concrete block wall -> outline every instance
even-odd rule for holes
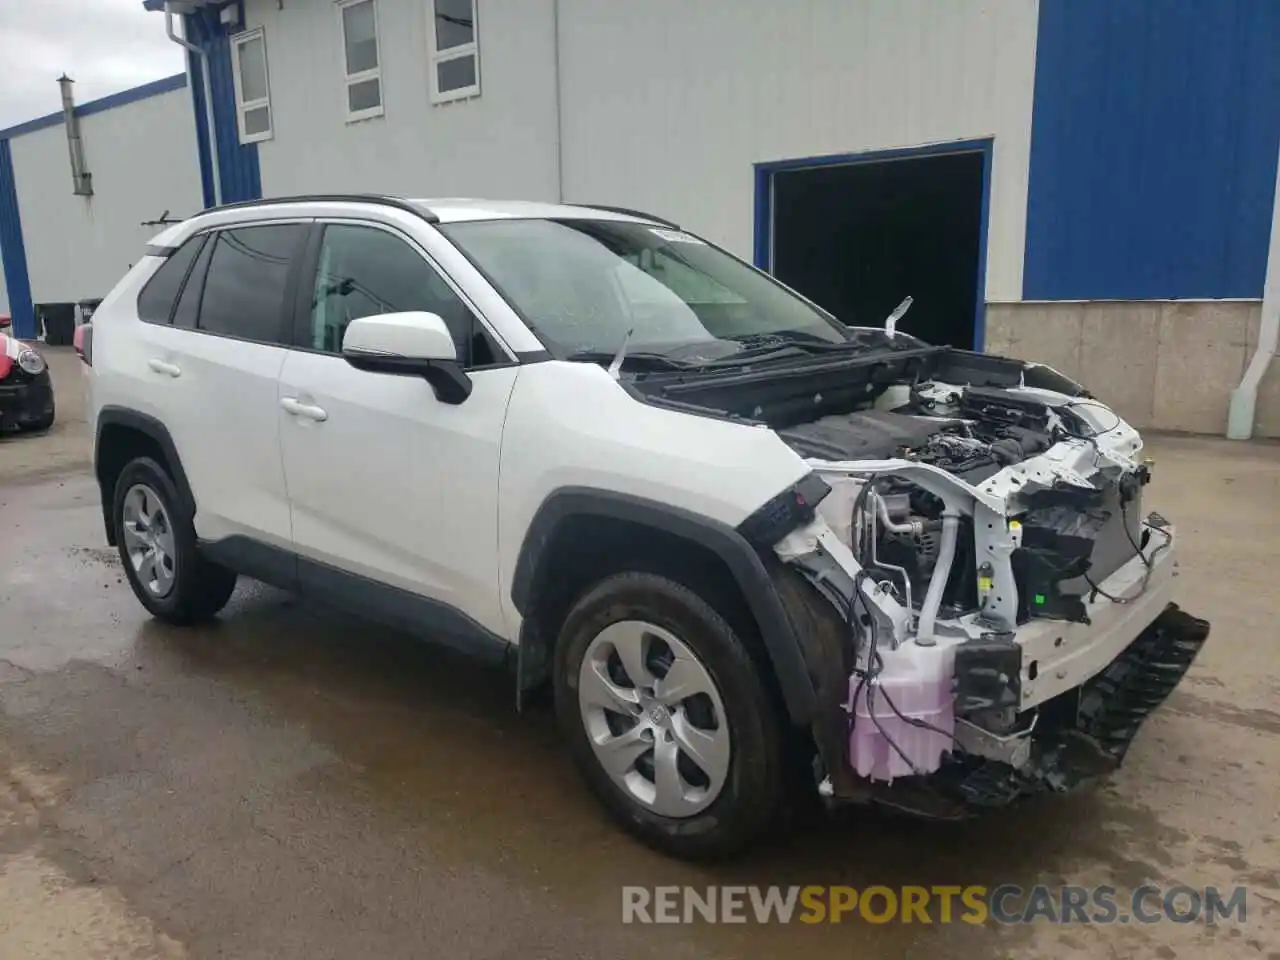
[[[1209,434],[1225,434],[1228,403],[1253,353],[1257,340],[1262,305],[1257,300],[1219,300],[1211,301],[1112,301],[989,303],[986,316],[986,350],[990,353],[1042,362],[1083,383],[1135,426]],[[1273,363],[1258,397],[1255,437],[1280,437],[1280,363]]]

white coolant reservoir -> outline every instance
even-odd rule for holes
[[[850,678],[848,709],[851,721],[849,763],[858,775],[872,780],[891,781],[898,777],[935,772],[952,746],[954,727],[952,691],[953,657],[946,648],[921,648],[910,642],[894,650],[881,650],[883,665],[874,684],[855,675]],[[936,730],[914,725],[907,720],[920,720]]]

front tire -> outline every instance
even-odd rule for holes
[[[631,572],[609,577],[581,596],[565,620],[557,650],[555,677],[556,711],[576,762],[588,784],[620,825],[645,843],[665,853],[685,859],[717,859],[743,850],[775,817],[782,793],[783,765],[778,720],[755,663],[743,643],[719,613],[687,587],[655,574]]]
[[[171,624],[186,625],[208,620],[226,605],[235,587],[236,574],[199,556],[191,514],[164,468],[153,459],[142,457],[130,461],[119,474],[114,490],[112,514],[116,541],[125,573],[137,598],[152,615]]]

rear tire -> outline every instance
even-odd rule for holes
[[[114,488],[112,517],[116,541],[125,573],[136,596],[153,616],[172,624],[187,625],[212,619],[227,603],[235,587],[236,573],[199,556],[192,517],[165,469],[152,458],[140,457],[129,462],[120,473]]]
[[[725,619],[689,588],[656,574],[629,572],[606,578],[580,597],[565,620],[555,656],[555,709],[575,760],[588,785],[622,827],[651,847],[683,859],[718,859],[742,851],[775,819],[783,792],[783,762],[778,717],[751,655]]]

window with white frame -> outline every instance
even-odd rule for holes
[[[346,115],[349,122],[383,115],[384,110],[375,0],[341,0],[337,5],[343,47]]]
[[[272,120],[264,33],[259,28],[232,37],[231,43],[239,138],[241,143],[257,142],[272,138]]]
[[[426,0],[429,11],[430,85],[432,102],[441,103],[480,95],[480,76],[476,9],[478,0]]]

